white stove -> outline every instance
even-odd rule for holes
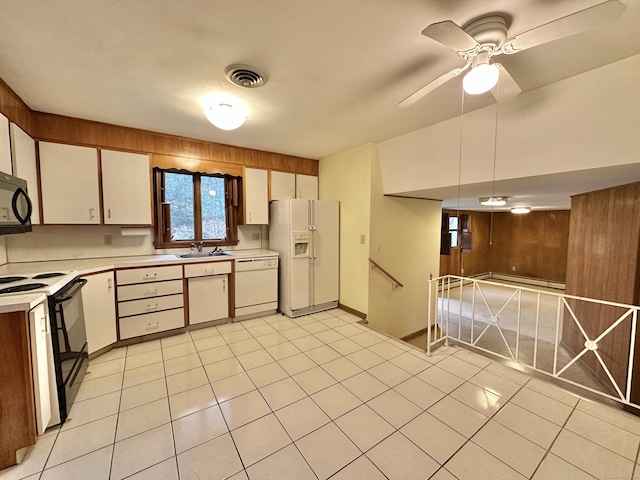
[[[55,272],[43,272],[38,274],[18,275],[4,276],[0,277],[0,295],[10,295],[32,293],[44,293],[49,296],[53,295],[59,291],[74,280],[78,275],[78,271],[59,271]]]

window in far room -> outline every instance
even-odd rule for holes
[[[449,222],[448,228],[450,236],[451,241],[450,242],[450,247],[454,247],[458,246],[458,216],[449,216],[448,220]]]

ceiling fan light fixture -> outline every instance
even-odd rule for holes
[[[489,197],[483,197],[479,198],[480,203],[481,205],[490,206],[503,206],[507,204],[507,198],[502,196],[493,196]]]
[[[510,211],[514,214],[525,214],[530,213],[531,209],[530,207],[524,207],[520,206],[522,207],[513,207]]]
[[[472,68],[463,78],[463,88],[466,93],[474,95],[485,93],[491,90],[497,84],[499,77],[499,70],[496,65],[487,63],[480,63]]]
[[[247,107],[239,101],[230,97],[221,97],[211,96],[203,101],[203,112],[208,121],[218,128],[224,130],[233,130],[238,128],[244,124],[247,118]]]

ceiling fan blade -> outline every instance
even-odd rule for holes
[[[522,90],[518,85],[513,78],[502,64],[493,62],[499,69],[499,86],[491,90],[492,95],[498,100],[497,88],[499,88],[499,96],[502,98],[511,98],[516,96],[520,94]]]
[[[605,2],[561,18],[538,27],[506,40],[501,49],[503,54],[511,54],[562,38],[586,31],[608,22],[612,21],[620,17],[626,8],[623,4],[616,0],[610,0]]]
[[[454,23],[450,21],[444,21],[429,25],[420,33],[448,47],[457,52],[461,52],[474,49],[478,46],[477,41]]]
[[[470,66],[470,61],[462,67],[454,69],[438,77],[429,83],[422,87],[399,103],[399,107],[407,107],[412,105],[423,97],[443,84],[459,75]]]

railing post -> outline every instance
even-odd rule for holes
[[[432,308],[432,289],[433,275],[431,272],[429,276],[428,291],[428,314],[427,335],[426,352],[427,356],[431,356],[431,330],[432,312],[431,314]],[[436,306],[437,309],[437,303]]]
[[[630,349],[628,365],[627,384],[626,393],[625,398],[627,403],[631,403],[631,392],[633,371],[635,351],[636,336],[637,322],[637,318],[638,310],[634,309],[632,316],[632,324],[630,342]]]

